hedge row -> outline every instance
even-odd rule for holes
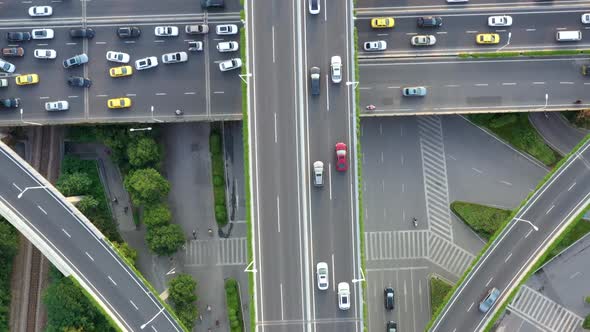
[[[212,169],[212,181],[214,194],[215,216],[216,221],[220,228],[221,227],[225,226],[228,222],[226,199],[225,172],[223,149],[223,140],[220,129],[220,123],[215,123],[211,125],[209,141]]]
[[[239,291],[238,282],[234,279],[228,278],[225,282],[226,302],[228,315],[228,319],[230,324],[230,332],[240,332],[244,331],[244,325],[242,316],[240,296]]]

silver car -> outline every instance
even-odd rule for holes
[[[234,41],[229,41],[225,42],[219,42],[216,47],[219,52],[231,52],[236,51],[239,49],[239,45],[238,42]]]
[[[323,179],[324,165],[322,161],[316,161],[313,163],[313,167],[314,179],[313,177],[314,186],[319,186],[317,187],[323,186],[324,183]]]
[[[414,46],[430,46],[435,45],[436,41],[436,37],[432,35],[416,35],[411,38],[411,44]]]
[[[327,290],[329,287],[328,264],[324,262],[319,262],[316,267],[317,283],[318,289],[321,290]]]
[[[38,59],[55,59],[57,55],[56,51],[53,49],[35,49],[34,52],[34,57]]]
[[[229,60],[223,61],[219,63],[219,70],[223,72],[239,68],[242,66],[242,62],[240,58],[234,58]]]
[[[0,59],[0,69],[4,71],[9,73],[13,73],[14,72],[16,68],[13,64],[6,61],[2,59]]]
[[[168,64],[176,63],[185,62],[188,60],[188,56],[186,52],[175,52],[171,53],[163,54],[161,57],[163,63]]]
[[[45,103],[45,107],[46,111],[62,111],[67,110],[69,109],[69,105],[68,101],[50,101],[52,102],[47,102]]]
[[[222,25],[217,25],[216,28],[216,34],[219,35],[233,35],[238,33],[238,26],[234,24],[224,24]]]
[[[380,40],[376,41],[369,41],[364,43],[364,50],[367,51],[381,51],[386,50],[387,46],[387,42],[383,40]]]
[[[149,57],[148,57],[136,60],[135,63],[136,70],[142,70],[155,67],[159,64],[158,63],[157,57],[153,56]]]
[[[342,64],[341,57],[339,56],[332,56],[331,59],[331,78],[333,83],[340,83],[342,79]]]
[[[186,25],[185,28],[185,33],[188,34],[207,34],[209,31],[209,26],[206,24],[196,24],[194,25]]]
[[[420,86],[418,87],[406,87],[402,89],[403,96],[409,97],[413,97],[415,96],[419,97],[426,96],[427,92],[427,91],[426,87]]]

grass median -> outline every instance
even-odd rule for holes
[[[450,206],[451,210],[466,224],[483,239],[489,240],[497,230],[510,215],[511,211],[463,201],[455,201]]]
[[[494,58],[517,57],[533,57],[552,56],[585,55],[590,54],[590,50],[539,50],[537,51],[518,51],[496,52],[483,52],[461,53],[458,54],[458,57],[463,58]]]

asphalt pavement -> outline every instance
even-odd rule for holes
[[[529,114],[529,119],[531,123],[543,138],[547,144],[563,156],[569,153],[584,137],[587,133],[587,130],[576,128],[561,114],[556,112],[535,112]]]

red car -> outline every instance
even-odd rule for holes
[[[345,143],[341,142],[337,143],[335,147],[336,151],[336,159],[337,157],[336,166],[336,170],[342,172],[346,171],[348,167],[347,156],[347,147]]]

